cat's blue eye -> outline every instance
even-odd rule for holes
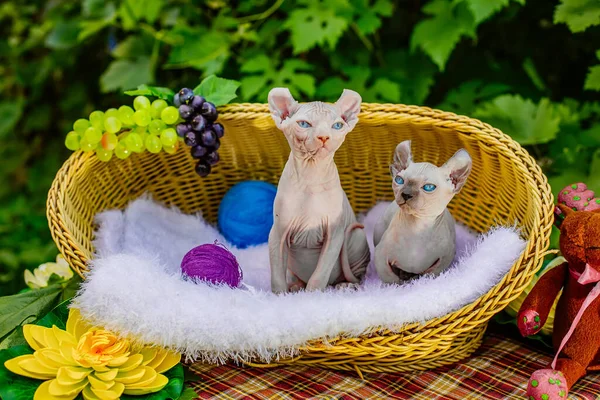
[[[332,125],[332,128],[336,130],[340,130],[343,126],[343,123],[341,122],[337,122]]]
[[[436,185],[432,184],[426,184],[423,186],[423,190],[426,192],[432,192],[436,189]]]
[[[308,128],[312,126],[311,124],[306,121],[302,120],[301,121],[297,121],[298,125],[303,128]]]
[[[394,179],[395,182],[400,185],[404,184],[404,179],[402,177],[398,176],[397,175]]]

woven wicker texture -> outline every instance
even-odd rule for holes
[[[423,107],[385,104],[363,104],[359,125],[348,135],[336,156],[341,182],[356,213],[366,211],[379,201],[393,199],[389,166],[395,146],[402,140],[411,139],[414,159],[442,165],[458,148],[465,148],[473,159],[473,170],[464,188],[449,206],[456,219],[480,233],[497,224],[517,224],[528,241],[527,249],[499,285],[473,303],[455,312],[422,324],[409,324],[394,334],[374,328],[371,334],[356,338],[341,338],[324,343],[318,339],[301,349],[301,355],[293,360],[281,360],[278,364],[299,363],[360,372],[388,372],[427,369],[453,362],[465,357],[477,348],[489,319],[523,291],[542,262],[548,246],[553,217],[553,198],[545,176],[532,158],[510,137],[480,121]],[[58,173],[49,193],[47,211],[52,236],[63,256],[78,273],[82,274],[93,253],[94,214],[109,208],[122,208],[130,201],[149,191],[157,200],[179,207],[185,212],[201,211],[208,220],[215,222],[220,201],[227,190],[238,181],[253,179],[265,180],[276,184],[289,154],[289,147],[282,133],[274,125],[265,104],[235,104],[221,108],[219,120],[224,125],[226,134],[220,150],[221,162],[207,178],[201,179],[193,171],[194,164],[187,148],[181,146],[175,154],[143,152],[122,160],[114,158],[109,163],[98,161],[94,155],[76,152],[65,163]],[[265,367],[274,365],[250,364]]]

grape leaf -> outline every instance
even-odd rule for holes
[[[372,6],[372,10],[378,14],[382,16],[389,17],[391,17],[393,13],[393,3],[389,0],[376,0],[375,4]]]
[[[442,103],[436,106],[436,108],[464,115],[470,115],[477,106],[483,102],[491,99],[499,95],[507,92],[511,88],[507,85],[499,83],[488,83],[478,80],[471,80],[463,83],[454,89],[450,90]]]
[[[208,101],[212,103],[216,106],[219,106],[227,104],[233,99],[237,97],[236,92],[240,85],[240,82],[233,80],[229,80],[212,75],[202,80],[202,82],[197,87],[193,89],[194,93],[203,96]]]
[[[382,25],[381,17],[390,17],[393,12],[393,3],[389,0],[378,0],[372,5],[370,0],[352,0],[351,3],[354,9],[352,15],[350,15],[350,22],[356,19],[356,25],[361,33],[364,35],[369,35],[375,33]]]
[[[427,97],[434,82],[434,76],[438,71],[434,63],[422,51],[412,52],[404,50],[391,51],[387,52],[384,56],[386,67],[373,71],[378,76],[384,76],[400,85],[401,91],[400,102],[407,104],[422,104]]]
[[[318,96],[329,101],[335,101],[341,94],[344,89],[351,89],[361,94],[363,101],[368,102],[398,102],[400,98],[400,85],[385,78],[378,78],[373,81],[369,80],[371,74],[370,70],[362,67],[348,67],[343,72],[348,76],[347,80],[337,77],[328,78],[322,82],[318,89]]]
[[[600,91],[600,65],[591,66],[585,80],[584,89],[587,90],[591,90]]]
[[[130,35],[122,41],[118,43],[116,47],[112,50],[111,54],[116,58],[133,58],[145,56],[150,56],[152,51],[152,42],[148,40],[144,37],[136,35]]]
[[[23,376],[17,375],[9,371],[4,365],[5,362],[11,359],[19,356],[33,353],[33,350],[27,345],[13,347],[0,351],[0,398],[4,400],[30,400],[34,398],[34,393],[42,382],[41,380],[27,378]]]
[[[600,25],[600,2],[597,0],[561,0],[561,3],[555,8],[554,17],[554,24],[566,23],[572,32],[581,32],[594,25]]]
[[[206,64],[220,57],[225,61],[229,56],[230,39],[228,34],[217,31],[191,31],[185,32],[181,35],[181,41],[171,50],[166,67],[177,68],[192,67],[203,71]],[[197,39],[202,36],[202,40]]]
[[[443,71],[447,61],[452,51],[463,36],[475,38],[475,29],[476,25],[473,16],[465,4],[461,3],[453,6],[450,0],[434,0],[423,6],[423,12],[433,17],[429,18],[423,20],[416,25],[412,33],[410,46],[413,51],[417,48],[421,48],[435,62],[439,69]]]
[[[501,130],[523,145],[546,143],[552,140],[556,137],[559,130],[560,118],[554,106],[548,99],[544,98],[537,105],[527,98],[527,100],[518,95],[510,95],[502,95],[478,107],[473,113],[475,117],[480,118],[494,127]]]
[[[339,39],[348,26],[348,20],[341,16],[337,16],[338,10],[335,8],[327,5],[327,1],[323,0],[307,0],[303,2],[308,6],[305,8],[296,8],[291,12],[283,26],[291,32],[291,40],[293,47],[293,53],[296,54],[309,50],[318,45],[322,47],[326,44],[333,50],[336,46]]]
[[[19,120],[23,111],[24,106],[23,102],[20,98],[15,100],[10,101],[6,101],[0,102],[0,139],[6,136],[13,131],[12,130],[16,124]]]
[[[124,0],[122,4],[129,17],[136,21],[144,19],[150,23],[154,23],[160,14],[160,11],[163,6],[164,0],[146,0],[142,1],[134,0]]]
[[[313,96],[315,92],[315,78],[311,75],[303,72],[312,70],[312,66],[304,61],[296,59],[288,59],[280,66],[263,53],[247,60],[240,68],[241,72],[248,73],[241,80],[241,87],[243,98],[248,101],[257,98],[262,101],[267,99],[268,92],[271,87],[288,87],[294,96],[298,96],[302,93],[308,96]]]
[[[103,11],[105,7],[105,0],[82,0],[82,15],[86,17],[96,17],[100,15]]]
[[[69,20],[71,21],[58,22],[54,28],[46,38],[44,43],[48,48],[64,50],[72,47],[77,44],[77,39],[79,34],[80,28],[79,22],[76,20]]]
[[[108,26],[114,22],[117,16],[115,5],[111,2],[107,2],[102,10],[102,17],[97,19],[87,20],[82,21],[80,25],[80,30],[76,40],[80,41],[80,42],[93,35]]]
[[[159,87],[149,86],[143,84],[138,86],[136,90],[131,90],[123,92],[127,95],[132,96],[153,96],[162,99],[170,101],[173,99],[174,91],[168,88],[163,87]]]
[[[477,25],[490,17],[504,8],[509,4],[510,0],[455,0],[455,4],[459,3],[464,1],[468,6],[474,17],[475,21]],[[514,0],[523,5],[525,4],[525,0]]]
[[[105,93],[120,90],[128,89],[143,84],[151,83],[153,80],[153,74],[151,68],[150,59],[147,57],[140,57],[134,60],[124,60],[122,59],[113,61],[100,77],[101,92]]]

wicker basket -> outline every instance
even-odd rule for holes
[[[355,211],[364,213],[378,201],[393,199],[388,169],[395,145],[406,138],[413,139],[412,149],[415,159],[442,164],[459,148],[465,148],[473,158],[473,170],[465,187],[449,206],[457,220],[480,232],[496,224],[518,224],[529,241],[526,250],[499,285],[473,303],[455,312],[422,324],[409,324],[399,333],[381,332],[354,338],[342,338],[324,343],[317,339],[301,349],[300,357],[288,360],[279,360],[277,365],[292,363],[317,365],[330,368],[363,372],[383,372],[423,370],[458,361],[478,347],[490,318],[524,290],[541,264],[548,246],[553,217],[553,198],[545,177],[533,159],[510,137],[480,121],[422,107],[381,104],[364,104],[359,123],[336,154],[336,161],[343,186]],[[58,172],[48,196],[47,213],[53,238],[60,251],[74,270],[81,274],[92,256],[93,220],[95,214],[107,208],[123,208],[130,201],[148,191],[157,199],[190,212],[201,210],[210,221],[215,221],[220,200],[231,186],[242,180],[255,179],[276,183],[289,154],[289,147],[283,134],[275,128],[265,104],[235,104],[220,109],[220,120],[225,127],[226,135],[220,150],[221,162],[212,174],[203,180],[195,175],[189,151],[183,146],[174,154],[143,152],[122,160],[114,159],[108,163],[99,161],[95,156],[80,152],[73,154]],[[275,365],[249,364],[263,367]]]

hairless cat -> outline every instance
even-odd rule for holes
[[[393,163],[390,168],[395,199],[388,207],[382,219],[378,221],[374,231],[375,257],[375,266],[380,279],[386,283],[399,283],[426,273],[439,274],[450,265],[455,255],[455,221],[446,206],[465,184],[471,170],[472,160],[465,149],[458,150],[441,168],[429,163],[413,163],[409,141],[403,141],[396,147]]]
[[[329,285],[352,286],[360,282],[366,271],[370,258],[370,253],[362,224],[358,224],[354,213],[342,187],[334,160],[334,154],[344,141],[346,135],[357,124],[362,98],[355,91],[345,90],[335,104],[319,102],[298,103],[287,88],[274,88],[269,92],[268,100],[270,111],[277,127],[282,130],[291,148],[291,152],[280,179],[274,205],[274,223],[268,239],[270,258],[272,291],[276,293],[301,290],[321,290]]]

